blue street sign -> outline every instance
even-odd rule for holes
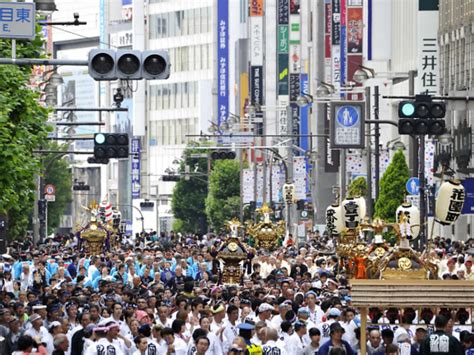
[[[357,123],[359,119],[359,113],[354,106],[345,105],[340,107],[337,113],[337,119],[340,124],[341,125],[345,127],[352,127],[357,124]]]
[[[417,195],[419,194],[420,184],[419,178],[415,177],[411,177],[407,182],[406,184],[406,188],[407,192],[411,195]]]
[[[474,178],[467,178],[461,182],[464,187],[465,189],[465,199],[463,207],[462,214],[474,214]]]
[[[28,3],[6,2],[0,2],[0,38],[23,39],[29,39],[31,40],[35,38],[35,4],[32,2]]]

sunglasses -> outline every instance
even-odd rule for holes
[[[230,352],[237,353],[243,353],[246,351],[239,348],[232,348],[231,347]]]

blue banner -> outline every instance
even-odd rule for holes
[[[340,24],[341,22],[340,33],[340,84],[342,89],[346,84],[346,67],[347,51],[346,28],[347,28],[346,21],[346,15],[347,11],[346,4],[346,0],[341,0],[341,19]],[[341,97],[345,97],[344,96],[341,92]]]
[[[141,183],[140,174],[140,164],[141,166],[140,157],[140,139],[134,137],[131,141],[131,151],[132,155],[131,160],[131,176],[132,174],[131,180],[132,188],[131,186],[132,195],[132,199],[139,199],[140,197],[141,188],[140,183]]]
[[[300,135],[308,135],[309,133],[308,121],[309,105],[300,107]],[[309,95],[309,81],[308,74],[302,73],[300,76],[300,88],[302,96]],[[309,137],[305,137],[301,136],[300,139],[300,147],[306,151],[310,150],[309,149]]]
[[[474,178],[467,178],[461,182],[464,187],[465,189],[465,201],[463,207],[462,214],[474,214]]]
[[[229,41],[229,33],[228,35],[229,27],[229,0],[218,0],[217,19],[217,78],[217,110],[218,108],[217,117],[217,125],[220,126],[221,122],[227,120],[229,113],[229,47],[228,49]]]
[[[310,137],[303,135],[309,135],[309,111],[310,105],[307,105],[300,107],[300,147],[306,152],[310,152],[310,146],[309,142]],[[300,76],[300,88],[302,96],[310,94],[309,81],[309,77],[307,73],[301,73]],[[310,161],[307,156],[305,158],[306,171],[308,174],[311,169]],[[307,178],[306,191],[306,195],[310,194],[310,182]]]

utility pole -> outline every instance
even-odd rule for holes
[[[375,130],[374,134],[375,134],[374,140],[375,148],[375,162],[374,166],[375,170],[374,174],[375,180],[375,202],[377,201],[379,196],[380,180],[380,131],[379,122],[376,122],[375,125]],[[377,121],[379,120],[379,87],[377,84],[374,88],[374,119]]]
[[[368,126],[368,133],[366,137],[367,161],[367,184],[368,188],[367,199],[367,215],[372,218],[373,214],[374,207],[372,197],[372,162],[371,139],[371,124],[367,122]],[[365,89],[366,109],[366,114],[370,120],[371,116],[371,87],[367,86]]]
[[[288,145],[287,156],[288,165],[287,163],[287,179],[286,184],[293,184],[293,148],[291,140]],[[288,230],[287,235],[291,234],[292,209],[293,203],[287,203],[287,212],[286,210]],[[292,132],[292,110],[291,105],[288,105],[286,109],[287,109],[287,132]]]

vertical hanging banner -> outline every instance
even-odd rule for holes
[[[263,73],[264,30],[263,20],[264,0],[249,0],[249,6],[250,46],[250,103],[254,105],[257,104],[261,106],[264,104],[263,83],[264,78]],[[259,110],[255,116],[262,118],[264,113]],[[261,133],[261,128],[256,129]]]
[[[439,4],[438,0],[419,0],[419,6],[417,26],[418,63],[418,72],[417,79],[420,92],[426,93],[430,95],[437,95],[439,90],[439,51],[437,39],[438,23]]]
[[[347,53],[346,32],[346,16],[347,18],[346,0],[340,0],[340,86],[343,87],[346,85],[346,67]],[[341,93],[341,98],[343,95]]]
[[[363,62],[363,8],[360,0],[347,0],[348,7],[347,8],[346,36],[347,40],[347,62],[346,68],[348,81],[353,81],[353,76],[355,72]],[[362,99],[361,97],[357,99]]]
[[[292,138],[293,144],[299,147],[300,143],[299,137],[300,131],[300,108],[296,103],[297,99],[301,92],[300,86],[301,58],[301,27],[300,4],[299,0],[290,0],[289,23],[290,28],[289,39],[289,98],[291,109],[291,115],[290,119],[292,124],[292,130],[291,134],[296,136]]]
[[[278,101],[277,103],[279,107],[285,107],[288,105],[289,85],[289,0],[278,0],[277,15],[278,36],[277,37],[277,87]],[[288,118],[287,115],[287,110],[278,110],[278,132],[282,135],[288,134],[287,123]]]
[[[218,0],[217,17],[217,110],[218,108],[217,117],[217,125],[219,126],[222,122],[226,120],[229,115],[229,47],[228,49],[229,41],[229,32],[228,34],[229,26],[229,0]]]
[[[340,49],[341,37],[341,15],[340,0],[332,0],[332,7],[331,12],[332,12],[331,35],[331,46],[332,68],[332,83],[335,87],[336,91],[339,91],[340,87],[341,73],[341,53]]]
[[[331,40],[332,18],[332,9],[331,0],[325,0],[325,53],[324,76],[324,80],[327,84],[332,82],[332,72],[331,67],[332,63],[331,58]]]
[[[131,185],[132,199],[139,199],[140,197],[141,188],[140,169],[141,169],[140,164],[141,164],[140,159],[140,139],[134,137],[131,141],[131,151],[132,155],[131,159]]]

